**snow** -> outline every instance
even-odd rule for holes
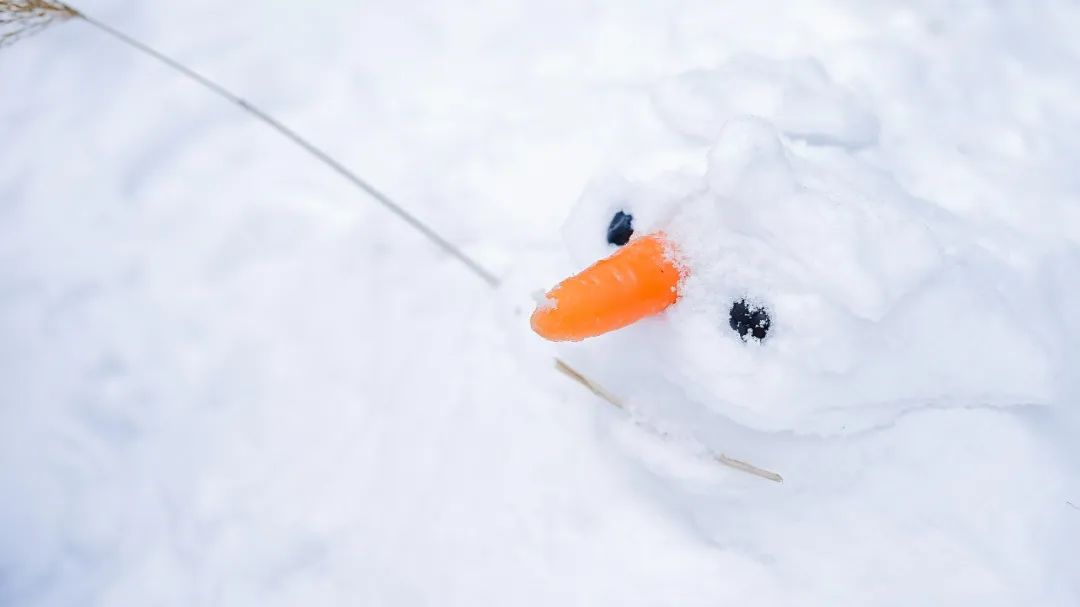
[[[475,605],[479,604],[760,605],[1076,605],[1080,535],[1080,375],[1080,201],[1075,168],[1080,128],[1080,10],[1064,1],[896,4],[841,1],[730,3],[504,2],[323,3],[89,0],[78,6],[225,82],[309,137],[505,277],[496,292],[324,168],[217,98],[79,23],[59,25],[0,54],[0,605]],[[632,209],[636,235],[665,229],[692,270],[680,301],[664,315],[580,344],[554,347],[528,331],[534,293],[615,250],[604,238],[611,215]],[[726,323],[736,297],[769,307],[774,323],[766,340],[742,342]],[[552,369],[556,354],[627,403],[628,416]],[[782,473],[780,485],[715,464],[701,446]]]
[[[1007,263],[986,253],[978,232],[969,234],[953,218],[915,198],[843,152],[812,160],[787,149],[767,122],[754,118],[731,118],[710,150],[704,183],[692,184],[675,205],[660,204],[673,218],[650,228],[665,232],[683,256],[688,275],[681,286],[681,302],[661,321],[670,325],[649,332],[630,352],[659,348],[665,353],[655,371],[672,374],[674,383],[703,392],[701,403],[748,425],[765,430],[818,431],[823,412],[834,427],[852,430],[867,408],[982,403],[1045,404],[1061,390],[1071,358],[1068,348],[1051,353],[1040,346],[1040,335],[1052,335],[1055,317],[1024,312],[1031,296]],[[744,344],[726,323],[731,304],[745,298],[769,309],[775,325],[762,347]],[[645,198],[626,205],[632,214],[649,205]],[[1022,242],[1013,242],[1012,253],[1023,252]],[[625,364],[622,358],[609,362],[614,368]],[[1029,258],[1040,260],[1037,246]]]

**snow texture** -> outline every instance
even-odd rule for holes
[[[357,191],[229,105],[78,22],[59,26],[0,52],[0,605],[886,605],[1075,606],[1080,598],[1080,184],[1075,167],[1080,154],[1080,9],[1065,0],[888,3],[851,0],[637,3],[619,1],[211,2],[88,0],[78,7],[143,38],[254,99],[431,223],[505,278],[495,292]],[[658,317],[580,344],[553,346],[529,332],[534,293],[615,250],[605,231],[617,210],[633,214],[635,237],[663,229],[688,269],[680,302]],[[727,322],[731,304],[742,299],[769,310],[772,325],[764,341],[741,340]],[[624,401],[639,425],[552,369],[555,354]],[[783,485],[740,473],[699,455],[705,447],[781,472]]]

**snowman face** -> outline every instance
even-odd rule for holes
[[[577,348],[592,351],[603,365],[640,369],[631,359],[648,356],[652,371],[713,411],[759,429],[828,432],[858,429],[852,408],[864,411],[865,426],[909,406],[996,400],[1039,403],[1050,395],[1052,364],[1028,327],[1018,325],[1010,306],[985,279],[988,274],[999,277],[1005,269],[961,231],[941,211],[908,195],[896,183],[845,152],[832,150],[806,158],[790,150],[767,122],[746,118],[727,123],[710,152],[705,177],[673,177],[643,185],[612,179],[591,188],[566,226],[567,242],[576,258],[603,260],[556,288],[534,315],[533,325],[541,335],[560,318],[584,319],[584,333],[562,332],[555,339],[577,340],[617,327],[618,339],[605,336]],[[616,323],[589,323],[610,313]]]

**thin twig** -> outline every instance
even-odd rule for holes
[[[592,381],[560,359],[556,358],[555,363],[556,369],[587,388],[594,394],[617,408],[625,410],[625,406],[621,400],[594,382]]]
[[[779,483],[783,483],[783,477],[778,473],[762,468],[741,460],[730,457],[722,453],[711,453],[712,457],[717,461],[732,468]]]
[[[555,366],[557,370],[589,390],[598,397],[619,409],[628,411],[622,400],[618,398],[598,384],[559,358],[555,358]],[[714,461],[734,469],[775,482],[782,483],[783,479],[780,474],[728,456],[724,454],[707,450],[709,455]],[[670,435],[654,428],[647,427],[647,429],[667,440],[674,439]],[[645,426],[635,419],[639,426]]]
[[[182,63],[131,36],[68,5],[60,4],[63,9],[70,12],[70,16],[77,18],[141,53],[156,60],[198,84],[207,90],[234,104],[307,152],[320,162],[363,191],[388,210],[461,263],[493,289],[501,284],[495,274],[381,191],[336,160],[328,153],[251,102]]]
[[[76,18],[143,54],[156,60],[220,97],[238,106],[245,112],[307,152],[320,162],[363,191],[399,218],[464,265],[491,288],[497,288],[500,282],[495,274],[374,186],[343,165],[322,149],[257,106],[195,70],[150,46],[111,26],[88,15],[68,4],[53,0],[0,0],[0,47],[11,44],[56,22]]]

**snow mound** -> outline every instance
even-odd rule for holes
[[[786,136],[812,144],[859,148],[875,143],[878,135],[878,122],[851,91],[835,83],[819,62],[808,58],[779,61],[749,54],[738,56],[715,69],[691,71],[666,80],[655,88],[653,100],[659,116],[674,130],[692,139],[709,142],[714,141],[727,121],[739,115],[756,115],[772,120]]]
[[[1005,243],[997,235],[912,196],[886,174],[844,149],[815,150],[792,143],[778,127],[760,118],[744,116],[726,122],[709,151],[707,172],[694,178],[678,175],[643,184],[615,178],[599,182],[584,197],[565,232],[577,252],[602,248],[601,230],[616,208],[633,213],[637,235],[664,230],[681,251],[689,274],[681,286],[681,300],[661,317],[628,330],[618,357],[604,356],[606,340],[595,346],[599,364],[630,369],[626,359],[648,351],[650,376],[660,375],[702,406],[757,430],[828,434],[855,431],[886,422],[910,407],[1047,404],[1064,388],[1067,349],[1053,347],[1059,318],[1037,312],[1041,302],[1054,298],[1053,282],[1039,279],[1060,261],[1044,243],[1011,235]],[[773,322],[765,340],[745,340],[728,325],[731,307],[742,299],[767,309]],[[636,386],[648,381],[637,371],[625,375],[612,371],[618,385]]]

